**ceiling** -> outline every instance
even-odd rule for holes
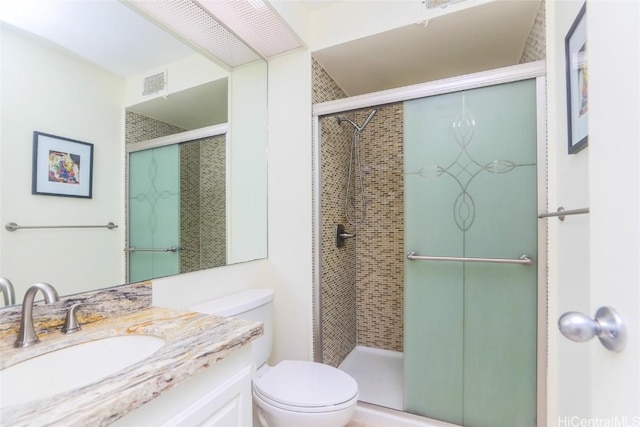
[[[78,55],[112,73],[124,78],[159,67],[194,53],[193,49],[117,0],[87,1],[41,0],[21,0],[5,2],[2,12],[2,21],[44,38]]]
[[[308,9],[312,11],[320,8],[328,6],[334,4],[339,3],[340,0],[303,0]]]
[[[324,69],[349,96],[368,93],[517,64],[536,16],[541,0],[501,0],[482,4],[433,18],[426,24],[414,24],[313,52],[313,56]],[[310,9],[326,6],[336,1],[306,0]]]
[[[194,49],[118,0],[84,1],[52,0],[22,0],[4,3],[2,21],[40,37],[86,60],[111,73],[126,79],[163,67],[167,64],[196,53]],[[132,111],[189,130],[227,121],[227,78],[164,97],[158,97],[129,108]]]
[[[176,126],[185,130],[191,130],[228,122],[228,78],[220,79],[174,93],[166,97],[159,97],[128,107],[126,110]]]
[[[313,56],[341,87],[351,96],[517,64],[537,12],[541,0],[498,0],[432,18],[427,24],[414,24],[313,52]],[[101,1],[26,0],[11,2],[12,7],[3,11],[3,20],[49,39],[115,74],[126,78],[158,67],[194,53],[190,47],[116,0]],[[304,0],[310,11],[340,3],[341,0]]]

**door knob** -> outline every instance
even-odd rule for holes
[[[597,310],[594,320],[581,313],[577,312],[568,312],[562,315],[558,321],[558,325],[561,332],[565,337],[573,341],[580,342],[588,341],[596,335],[604,347],[612,351],[619,352],[623,351],[626,343],[626,328],[621,318],[613,308],[609,307],[602,307]]]

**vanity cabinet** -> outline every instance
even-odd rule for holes
[[[247,345],[230,354],[220,361],[197,372],[192,376],[111,424],[118,427],[169,426],[252,427],[252,403],[251,380],[252,368],[251,345]]]

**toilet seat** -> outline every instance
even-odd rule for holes
[[[344,372],[330,366],[318,363],[305,361],[283,361],[265,373],[254,381],[254,393],[256,397],[271,405],[281,409],[297,412],[323,412],[338,411],[353,405],[358,395],[358,387],[356,381]]]

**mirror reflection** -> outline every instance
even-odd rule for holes
[[[137,281],[226,265],[226,134],[218,135],[213,132],[212,136],[178,144],[170,144],[159,147],[130,152],[128,167],[129,194],[128,199],[128,281]]]
[[[223,68],[216,59],[204,55],[117,1],[89,2],[51,2],[26,14],[4,14],[1,24],[1,104],[0,175],[1,204],[0,276],[11,280],[18,301],[32,283],[51,282],[62,295],[266,257],[266,61],[257,61],[233,69]],[[168,247],[180,248],[173,262],[156,258],[161,254],[130,251],[132,247],[152,249],[163,242],[136,240],[135,220],[129,219],[135,209],[130,197],[137,182],[129,182],[135,171],[127,167],[129,155],[149,156],[150,150],[174,146],[177,169],[155,168],[156,179],[177,178],[176,190],[181,201],[171,213],[178,236]],[[93,193],[90,199],[39,195],[31,193],[33,132],[42,132],[93,144]],[[3,226],[11,221],[21,226],[95,225],[114,222],[118,228],[65,228],[8,230]],[[136,268],[138,254],[160,269],[152,272],[148,263]],[[163,217],[166,207],[156,203],[154,216]],[[38,14],[47,27],[41,30],[31,21],[38,21]],[[60,8],[54,12],[48,7],[55,4]],[[162,222],[156,222],[157,229],[164,229]],[[176,138],[176,142],[166,143],[168,137]],[[207,165],[212,156],[216,161]],[[146,221],[150,219],[147,206]]]

